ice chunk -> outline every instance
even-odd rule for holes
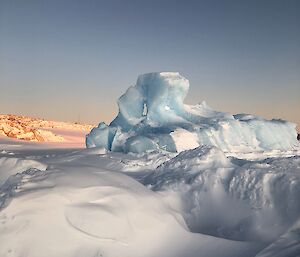
[[[137,153],[160,149],[172,152],[175,151],[179,152],[203,145],[215,146],[226,152],[249,152],[267,150],[292,150],[300,147],[297,137],[296,125],[282,120],[267,120],[253,115],[245,114],[232,115],[225,112],[215,111],[204,102],[194,106],[187,105],[183,102],[188,92],[189,86],[189,81],[177,72],[159,72],[140,75],[135,86],[130,87],[118,100],[119,112],[117,116],[108,126],[101,122],[98,127],[93,129],[86,138],[86,147],[102,147],[112,151],[135,152]]]
[[[199,146],[197,134],[195,132],[191,132],[181,128],[179,128],[172,132],[171,135],[173,140],[174,140],[176,147],[177,152],[180,152],[186,150],[195,148]]]
[[[134,126],[143,121],[145,121],[149,124],[156,126],[160,126],[166,123],[182,121],[183,120],[179,116],[184,115],[184,108],[183,101],[188,92],[189,86],[189,81],[183,77],[177,72],[162,72],[158,73],[152,73],[141,75],[138,78],[136,86],[129,88],[124,95],[121,96],[118,101],[119,109],[119,113],[115,120],[110,124],[114,126],[120,126],[126,130]]]
[[[128,140],[126,141],[125,146],[125,152],[139,153],[152,151],[158,149],[158,146],[150,139],[144,136],[135,136],[137,137],[132,137]]]
[[[98,126],[98,127],[92,129],[89,135],[86,139],[86,142],[87,148],[96,147],[103,147],[106,149],[110,149],[111,147],[112,140],[114,136],[115,132],[115,129],[107,126],[104,122],[101,122]]]

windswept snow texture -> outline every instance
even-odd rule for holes
[[[117,116],[108,126],[102,122],[86,136],[86,148],[97,147],[102,147],[112,151],[140,153],[158,150],[165,150],[171,152],[178,152],[204,145],[215,146],[226,152],[249,152],[265,150],[292,150],[299,146],[297,139],[296,125],[282,120],[267,120],[251,115],[244,114],[232,115],[228,113],[214,111],[204,102],[198,105],[192,106],[183,103],[189,89],[189,81],[177,72],[159,72],[140,75],[135,86],[131,86],[118,100],[119,112]]]
[[[0,257],[52,257],[56,256],[71,257],[155,257],[159,256],[168,257],[295,257],[300,256],[300,151],[288,152],[273,152],[273,157],[265,158],[263,153],[256,153],[259,160],[250,160],[233,157],[228,157],[218,147],[202,146],[179,153],[157,151],[147,154],[129,154],[110,152],[102,148],[80,149],[31,149],[24,143],[17,148],[13,145],[6,145],[6,150],[2,150],[4,144],[0,144],[0,211]]]
[[[205,146],[182,152],[175,157],[161,164],[156,171],[143,179],[143,183],[153,190],[159,192],[164,192],[165,197],[176,196],[177,202],[173,207],[182,213],[191,231],[198,232],[234,240],[272,242],[285,232],[296,222],[300,222],[300,157],[296,156],[281,158],[272,158],[256,161],[249,161],[225,156],[221,150],[215,147]]]
[[[141,183],[143,177],[142,173],[149,174],[154,172],[156,166],[172,157],[162,153],[141,157],[119,153],[106,152],[103,148],[76,150],[65,149],[64,151],[52,149],[37,152],[20,147],[11,157],[6,157],[8,153],[0,153],[0,159],[7,158],[0,165],[0,173],[7,168],[11,170],[10,175],[0,187],[0,257],[52,257],[56,256],[71,257],[114,257],[118,256],[131,257],[153,257],[157,256],[172,257],[200,257],[204,256],[217,257],[222,256],[226,257],[251,256],[260,251],[266,244],[261,242],[239,241],[210,236],[200,233],[191,233],[186,224],[185,217],[159,194]],[[21,160],[23,171],[18,164],[17,159]],[[149,167],[147,172],[144,167]]]

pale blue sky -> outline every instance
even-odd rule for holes
[[[178,71],[190,80],[191,88],[186,103],[197,103],[204,100],[215,109],[237,113],[244,112],[253,113],[267,117],[284,118],[300,124],[300,1],[294,0],[250,0],[168,1],[138,1],[114,0],[100,1],[30,0],[24,1],[0,0],[0,112],[21,114],[61,120],[75,121],[80,117],[81,121],[94,123],[111,120],[117,111],[116,99],[131,85],[135,83],[138,74],[156,71]]]

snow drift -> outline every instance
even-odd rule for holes
[[[159,72],[140,75],[135,86],[130,87],[118,100],[119,112],[116,118],[111,122],[109,126],[102,122],[86,136],[86,148],[97,147],[104,147],[108,150],[114,151],[140,153],[156,150],[165,150],[171,152],[178,152],[204,145],[215,146],[226,152],[245,152],[267,150],[290,150],[299,146],[295,124],[281,120],[266,120],[260,117],[244,114],[232,115],[228,113],[215,111],[204,102],[194,106],[187,105],[183,103],[189,89],[189,81],[177,72]]]
[[[7,257],[51,257],[55,256],[74,257],[116,256],[149,257],[159,256],[170,257],[241,257],[274,257],[299,256],[300,246],[299,232],[300,228],[300,150],[292,152],[273,152],[273,158],[266,158],[262,152],[254,152],[260,160],[250,160],[242,159],[244,154],[235,153],[236,157],[228,157],[219,148],[212,146],[202,146],[179,153],[157,151],[146,154],[126,154],[107,151],[103,148],[79,149],[43,149],[29,148],[24,140],[22,145],[5,145],[6,150],[0,150],[0,190],[0,256]]]
[[[156,192],[162,192],[165,197],[177,198],[177,204],[172,206],[182,213],[191,231],[234,240],[271,242],[282,234],[300,218],[300,204],[298,200],[300,193],[300,156],[285,158],[270,158],[258,161],[249,161],[225,156],[221,150],[215,147],[204,146],[190,150],[184,151],[159,166],[156,171],[143,179],[143,183]]]
[[[72,257],[113,257],[117,256],[146,257],[162,256],[167,257],[223,256],[227,257],[238,256],[251,257],[263,247],[258,243],[233,241],[190,232],[181,214],[174,210],[159,195],[124,173],[105,169],[106,164],[117,166],[119,160],[111,153],[107,155],[85,149],[84,151],[69,152],[63,154],[58,152],[52,158],[46,155],[41,157],[40,161],[45,162],[49,165],[46,170],[31,168],[10,176],[0,188],[0,257],[22,257],[26,256],[35,257],[51,257],[55,256]],[[126,155],[122,155],[120,159],[126,159]]]

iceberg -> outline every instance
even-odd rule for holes
[[[207,105],[205,101],[197,105],[190,105],[184,104],[184,100],[188,93],[189,87],[189,81],[177,72],[158,72],[140,75],[135,86],[131,86],[118,100],[119,113],[115,119],[108,125],[102,122],[86,136],[86,148],[103,147],[110,151],[140,153],[155,151],[179,152],[205,145],[218,147],[225,152],[244,152],[282,150],[292,150],[300,147],[297,138],[296,125],[287,121],[279,119],[267,120],[257,116],[246,114],[233,115],[229,113],[216,111]]]

